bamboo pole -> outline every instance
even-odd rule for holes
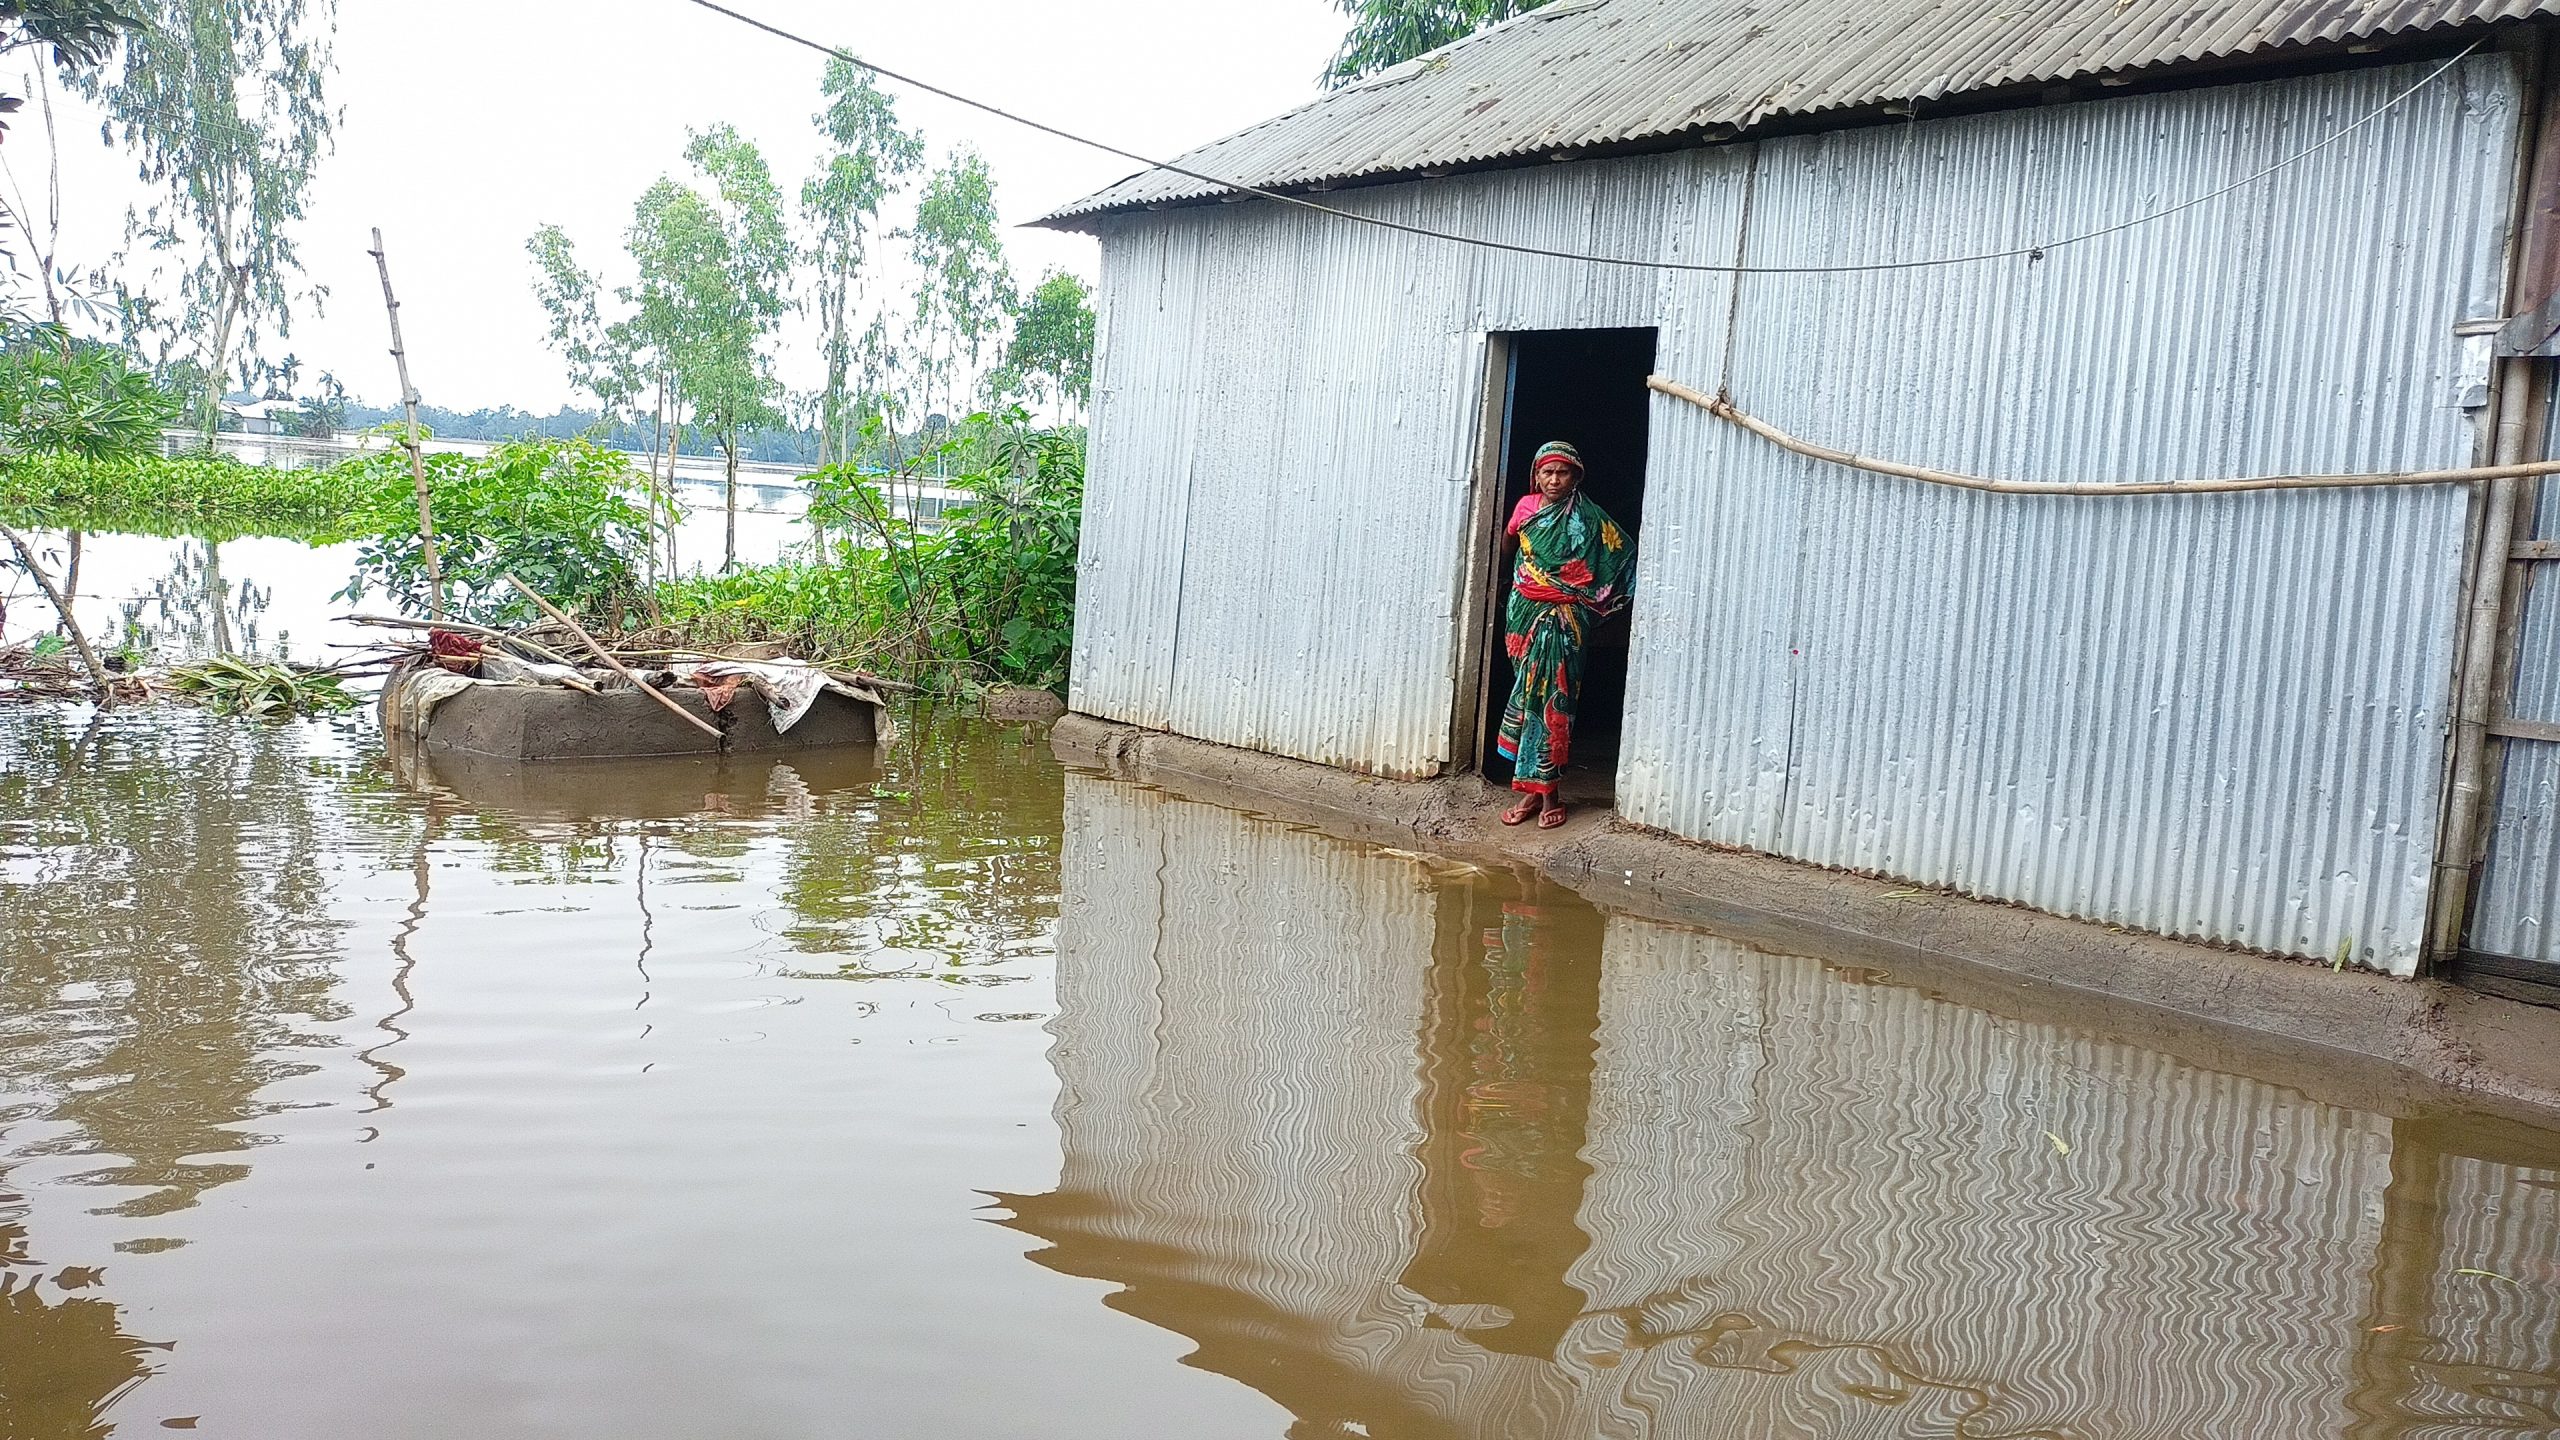
[[[445,618],[440,566],[432,513],[430,490],[423,464],[418,415],[419,397],[411,382],[398,313],[399,308],[388,271],[381,232],[377,226],[371,231],[373,244],[369,253],[377,262],[391,334],[391,354],[396,362],[406,423],[404,446],[410,457],[419,520],[423,557],[429,583],[430,616],[439,622]]]
[[[570,617],[509,572],[504,577],[509,584],[551,618],[568,628],[603,662],[669,711],[725,745],[725,735],[719,728],[692,714],[656,688],[644,682]]]
[[[2223,493],[2272,490],[2462,484],[2560,474],[2560,460],[2441,470],[2351,474],[2298,474],[2187,481],[2047,483],[1997,480],[1858,455],[1805,441],[1739,409],[1725,395],[1709,396],[1657,374],[1646,381],[1650,389],[1695,405],[1790,452],[1844,467],[1937,485],[1993,493],[2041,496],[2111,497],[2166,494]]]
[[[0,538],[5,538],[56,609],[65,632],[90,674],[97,689],[100,709],[112,709],[115,703],[112,678],[76,620],[71,601],[42,568],[32,547],[17,531],[0,523]]]

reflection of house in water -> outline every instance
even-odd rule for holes
[[[1122,1285],[1109,1304],[1197,1341],[1193,1363],[1252,1384],[1300,1416],[1299,1432],[1418,1436],[2249,1435],[2458,1434],[2550,1416],[2560,1269],[2560,1152],[2533,1136],[2491,1147],[2047,1026],[2018,1022],[1581,905],[1480,875],[1434,877],[1418,863],[1146,790],[1069,777],[1056,1033],[1065,1165],[1055,1193],[1012,1199],[1015,1226],[1050,1241],[1040,1263]]]

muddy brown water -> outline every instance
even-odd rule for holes
[[[2560,1139],[2480,1119],[2375,1115],[2067,1029],[1971,1010],[1857,971],[1600,910],[1534,879],[1383,849],[1060,768],[1034,731],[919,717],[900,746],[759,762],[678,761],[546,769],[387,762],[364,721],[261,726],[173,710],[108,717],[26,705],[0,712],[0,1435],[25,1440],[191,1431],[220,1436],[2175,1437],[2480,1436],[2560,1433]]]

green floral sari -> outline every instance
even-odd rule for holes
[[[1529,495],[1514,512],[1510,527],[1520,546],[1506,617],[1505,644],[1516,674],[1501,722],[1496,752],[1513,762],[1513,789],[1551,796],[1568,761],[1583,678],[1586,643],[1592,626],[1626,606],[1633,577],[1632,539],[1595,504],[1577,492],[1560,504],[1547,504],[1539,494]]]

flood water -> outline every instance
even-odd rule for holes
[[[261,726],[199,714],[0,708],[0,1435],[764,1437],[2251,1437],[2560,1434],[2560,1138],[2473,1118],[2388,1118],[2077,1032],[1964,1007],[1867,973],[1595,908],[1538,880],[1380,848],[1058,767],[1038,734],[918,715],[898,746],[757,763],[673,761],[524,771],[384,760],[366,719]]]

